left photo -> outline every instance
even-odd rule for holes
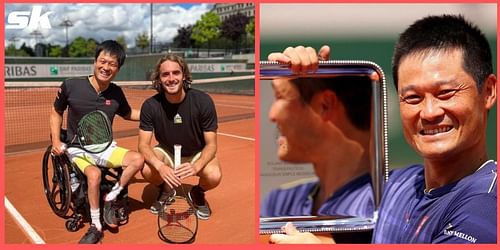
[[[255,108],[255,4],[251,3],[178,3],[102,4],[74,3],[73,4],[4,4],[4,173],[4,243],[9,244],[251,244],[256,242]]]

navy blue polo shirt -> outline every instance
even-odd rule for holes
[[[373,191],[371,182],[371,178],[369,174],[365,174],[352,180],[335,192],[322,204],[317,213],[319,215],[335,215],[354,216],[370,218],[373,217],[374,207]],[[312,215],[312,211],[314,204],[314,197],[319,190],[319,181],[310,181],[305,183],[299,184],[292,187],[282,188],[272,190],[261,204],[260,217],[289,216],[297,216]]]
[[[497,163],[490,160],[484,164],[474,173],[448,185],[425,192],[424,166],[420,165],[415,165],[402,169],[394,170],[391,174],[384,190],[379,216],[374,233],[373,243],[496,243],[497,227]]]

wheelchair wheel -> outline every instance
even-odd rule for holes
[[[67,220],[66,219],[65,225],[66,229],[70,232],[77,232],[81,225],[81,221],[79,219],[75,218],[71,218]]]
[[[70,207],[71,199],[71,194],[69,170],[71,166],[66,156],[67,155],[57,156],[51,156],[51,146],[49,146],[46,151],[43,157],[42,168],[44,190],[48,203],[55,214],[61,217],[65,217]]]
[[[128,223],[128,219],[129,219],[127,208],[123,207],[120,207],[116,212],[116,216],[118,220],[120,225],[123,225]]]

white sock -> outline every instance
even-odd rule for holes
[[[91,217],[91,219],[92,225],[93,223],[100,232],[102,230],[102,226],[100,220],[100,209],[90,209]]]
[[[123,189],[123,187],[119,185],[119,182],[117,182],[110,192],[106,195],[105,200],[106,201],[110,201],[115,200],[117,196],[118,196]]]

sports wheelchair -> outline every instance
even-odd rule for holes
[[[50,206],[53,212],[58,216],[66,219],[65,226],[68,231],[75,232],[83,227],[83,223],[91,221],[90,212],[90,206],[88,202],[87,191],[87,182],[86,177],[76,165],[71,162],[66,154],[56,156],[51,153],[52,146],[49,145],[44,153],[42,163],[42,173],[45,195]],[[114,169],[98,166],[101,171],[100,196],[100,205],[101,211],[104,205],[104,195],[110,192],[116,181],[118,181],[123,171],[121,168]],[[120,226],[128,222],[129,207],[128,194],[128,185],[124,189],[116,199],[112,206]],[[76,177],[79,184],[78,187],[72,186],[71,179]],[[62,131],[62,140],[66,134]],[[105,213],[101,212],[101,217]]]

